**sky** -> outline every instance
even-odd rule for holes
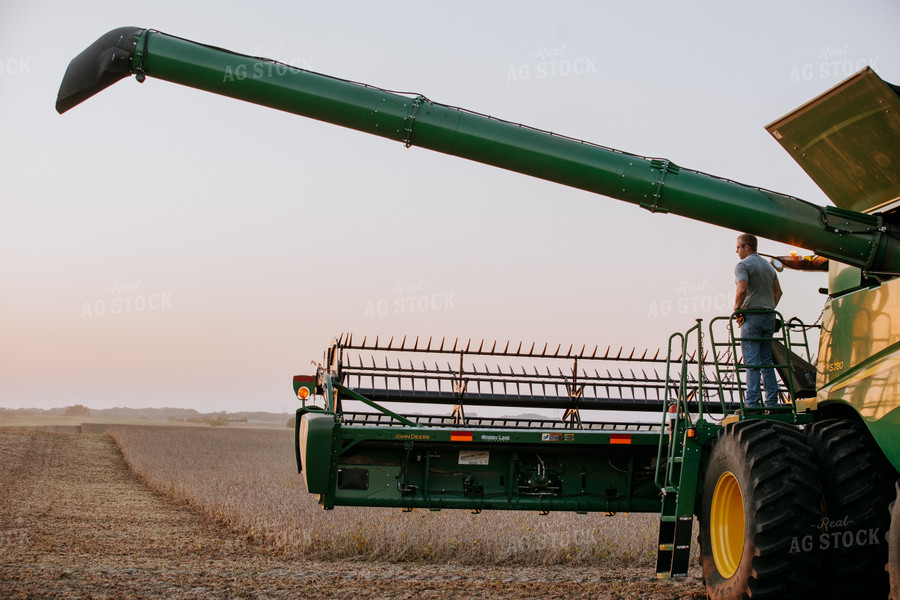
[[[734,231],[641,209],[615,200],[157,80],[124,80],[61,116],[53,110],[59,84],[70,60],[105,32],[124,25],[142,27],[386,88],[418,92],[433,100],[545,129],[826,204],[826,197],[763,128],[868,64],[885,80],[900,84],[900,4],[894,1],[826,2],[475,2],[435,3],[168,1],[131,3],[1,0],[0,22],[0,407],[184,407],[207,411],[293,411],[297,402],[290,387],[293,374],[312,374],[331,340],[338,335],[436,337],[656,349],[665,346],[670,334],[729,311],[733,303]],[[821,314],[824,274],[784,272],[782,313],[812,322]],[[791,248],[763,239],[760,252],[783,255]]]

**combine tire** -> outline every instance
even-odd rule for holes
[[[891,503],[890,508],[891,523],[888,536],[888,544],[889,548],[888,561],[886,569],[889,574],[890,584],[890,600],[900,600],[900,482],[895,483],[896,493],[895,500]]]
[[[821,520],[820,499],[812,457],[802,432],[792,426],[761,420],[750,420],[725,426],[711,452],[705,473],[700,518],[700,558],[708,596],[712,600],[737,600],[745,598],[800,599],[814,597],[820,563],[818,553],[806,549]]]
[[[851,421],[830,419],[812,424],[807,429],[807,440],[818,468],[818,477],[824,500],[825,518],[817,532],[816,547],[821,552],[823,564],[820,593],[821,598],[883,599],[887,596],[889,581],[883,566],[887,561],[886,533],[890,525],[890,516],[886,509],[892,499],[892,469],[863,424]]]

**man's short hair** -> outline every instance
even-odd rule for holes
[[[745,244],[750,247],[753,252],[757,252],[758,242],[757,237],[751,234],[742,234],[738,236],[738,240],[741,244]]]

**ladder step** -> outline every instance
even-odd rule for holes
[[[676,546],[672,543],[665,543],[659,545],[659,551],[674,551]]]

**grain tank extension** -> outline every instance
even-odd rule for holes
[[[890,521],[900,460],[900,102],[898,89],[867,68],[766,128],[835,203],[829,207],[682,167],[666,159],[642,157],[436,102],[420,95],[405,95],[194,42],[152,30],[126,27],[105,34],[70,63],[55,106],[61,114],[128,75],[158,78],[521,173],[637,205],[651,212],[670,213],[809,249],[815,256],[792,261],[799,268],[829,268],[829,278],[817,353],[807,347],[808,325],[787,318],[773,339],[782,384],[780,407],[763,414],[744,405],[744,375],[734,314],[673,334],[663,352],[588,347],[567,349],[440,339],[354,340],[349,334],[333,341],[316,373],[293,378],[297,398],[296,457],[308,489],[324,506],[359,505],[431,509],[660,512],[657,576],[686,576],[694,515],[699,518],[701,567],[710,598],[885,597],[900,586],[900,523]],[[472,406],[564,411],[564,418],[474,416]],[[447,415],[402,414],[407,403],[446,405]],[[610,412],[657,413],[657,419],[611,419]],[[497,368],[476,365],[484,359],[496,360]]]

